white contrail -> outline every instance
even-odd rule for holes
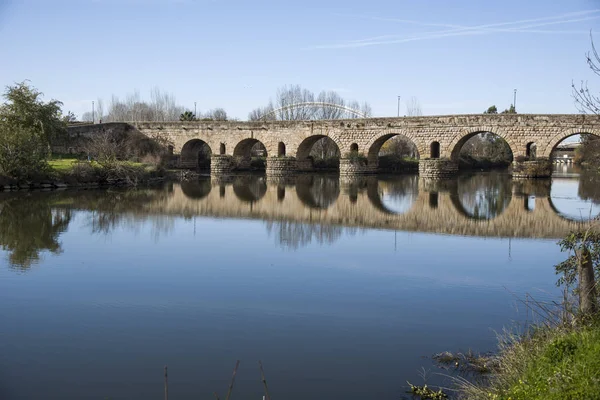
[[[349,41],[337,44],[313,46],[312,49],[322,49],[345,48],[363,47],[376,45],[395,44],[422,40],[456,36],[477,35],[503,32],[526,33],[565,33],[569,31],[553,31],[527,30],[530,28],[586,21],[600,18],[600,15],[581,18],[567,19],[563,18],[595,14],[599,13],[600,9],[568,13],[559,16],[547,17],[481,25],[468,27],[463,27],[433,32],[428,32],[422,35],[408,38],[397,35],[388,35]],[[508,28],[497,29],[500,27],[506,27],[513,25],[521,25]],[[418,23],[416,20],[411,22]],[[409,20],[400,20],[403,21],[411,21]]]

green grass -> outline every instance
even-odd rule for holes
[[[71,171],[78,162],[88,162],[72,158],[62,158],[60,159],[53,159],[48,161],[49,166],[54,170],[60,172],[67,172]],[[151,166],[138,162],[127,161],[123,162],[130,166],[135,167],[143,167],[147,170],[152,169]],[[91,160],[90,165],[98,168],[99,164]]]
[[[465,399],[524,400],[573,400],[580,399],[593,400],[600,399],[600,325],[596,325],[579,329],[573,328],[542,328],[530,337],[507,345],[502,350],[499,357],[500,367],[487,386],[464,384]]]
[[[57,171],[67,171],[73,168],[73,164],[77,162],[78,162],[78,160],[73,158],[74,159],[53,159],[48,161],[49,166],[53,169]]]

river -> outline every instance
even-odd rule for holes
[[[566,232],[600,213],[599,176],[578,173],[560,166],[551,181],[518,182],[501,173],[471,173],[443,182],[422,181],[415,175],[353,179],[311,175],[275,180],[253,175],[170,184],[154,189],[0,193],[0,399],[163,399],[163,367],[168,364],[170,399],[209,399],[216,390],[224,399],[236,359],[241,361],[231,399],[263,399],[258,363],[261,359],[272,397],[282,399],[398,399],[404,395],[407,381],[421,385],[423,370],[429,384],[449,384],[428,357],[444,350],[494,351],[497,333],[506,327],[517,329],[533,319],[520,300],[550,301],[560,297],[553,266],[565,258],[556,243]]]

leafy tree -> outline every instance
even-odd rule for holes
[[[66,130],[66,123],[63,119],[60,107],[62,103],[55,100],[45,103],[41,99],[42,93],[24,82],[7,87],[3,96],[6,100],[0,107],[0,173],[19,179],[30,177],[44,170],[47,166],[46,161],[50,154],[51,143],[65,134]]]
[[[498,112],[497,107],[495,105],[491,105],[485,112],[484,110],[484,114],[497,114]]]
[[[502,114],[516,114],[516,110],[514,105],[511,104],[511,106],[503,111],[502,110]]]
[[[195,114],[190,111],[186,111],[180,115],[180,121],[195,121],[196,119],[196,118]]]

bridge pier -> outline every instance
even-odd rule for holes
[[[266,160],[266,175],[270,177],[284,177],[291,176],[295,175],[298,169],[296,159],[293,157],[282,156],[280,157],[268,157]]]
[[[233,157],[228,155],[211,155],[211,174],[216,176],[221,175],[226,175],[232,172],[234,168],[234,164]]]
[[[439,179],[452,178],[457,174],[458,170],[458,162],[446,159],[420,159],[419,162],[419,176],[422,178]]]
[[[511,168],[511,173],[513,178],[521,179],[540,178],[547,178],[551,176],[553,167],[552,168],[552,163],[549,159],[543,158],[539,158],[541,159],[522,161],[513,161]]]
[[[369,164],[366,158],[358,157],[353,158],[340,158],[339,163],[339,170],[340,176],[364,175],[369,174],[375,173],[377,167]]]

